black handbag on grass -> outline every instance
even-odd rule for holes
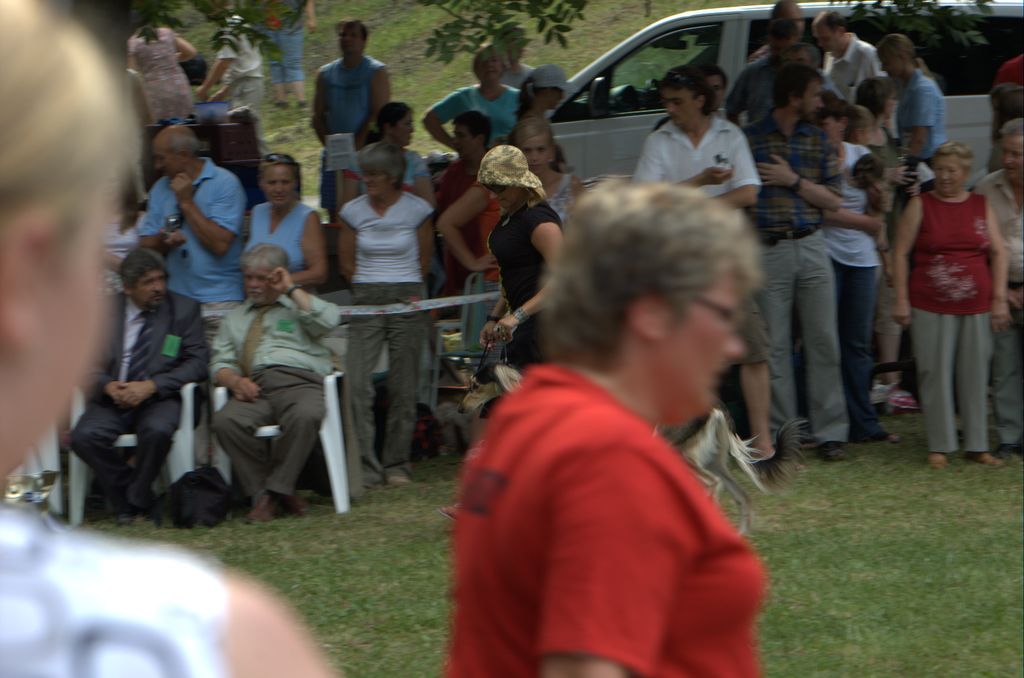
[[[216,468],[210,467],[203,467],[187,473],[171,485],[168,492],[173,526],[183,528],[191,528],[197,525],[212,527],[224,521],[227,515],[231,498],[230,487]]]

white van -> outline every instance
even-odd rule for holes
[[[582,178],[606,174],[632,175],[645,138],[664,112],[655,82],[671,67],[686,64],[716,63],[728,74],[730,88],[752,52],[764,42],[772,6],[753,6],[685,12],[660,20],[628,38],[572,77],[566,99],[552,117],[555,134],[576,174]],[[991,110],[987,96],[997,69],[1004,61],[1024,51],[1024,4],[1020,1],[994,0],[981,30],[990,44],[966,49],[949,43],[936,50],[924,50],[921,54],[930,69],[937,74],[946,97],[946,137],[968,143],[976,155],[973,180],[982,175],[990,150]],[[807,20],[804,41],[814,43],[809,33],[811,19],[821,11],[832,9],[848,15],[850,8],[842,4],[809,3],[800,5]],[[878,30],[866,22],[857,21],[848,28],[873,45],[882,37]],[[974,5],[959,5],[970,10]]]

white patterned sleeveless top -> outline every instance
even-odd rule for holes
[[[227,612],[227,592],[220,573],[193,556],[165,547],[123,544],[84,532],[59,532],[29,510],[0,507],[0,676],[46,678],[94,677],[169,678],[221,678],[228,675],[224,646]]]

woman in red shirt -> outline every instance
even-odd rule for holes
[[[1004,330],[1010,320],[1007,302],[1007,253],[994,215],[983,196],[966,191],[965,184],[973,157],[969,148],[958,141],[941,144],[934,154],[935,190],[910,200],[897,226],[893,258],[894,319],[903,326],[913,325],[912,337],[931,468],[942,469],[948,464],[947,455],[958,449],[954,402],[954,375],[967,459],[989,466],[1003,466],[1002,462],[988,453],[987,414],[987,389],[992,346],[992,331]],[[908,277],[908,256],[913,256],[913,268]]]
[[[759,277],[758,245],[740,213],[724,207],[695,189],[665,184],[604,186],[579,201],[560,256],[554,260],[545,290],[541,335],[548,363],[530,366],[520,386],[496,405],[484,434],[487,446],[465,464],[455,535],[454,629],[446,673],[450,678],[486,676],[562,678],[572,676],[754,676],[759,674],[753,627],[764,589],[760,563],[677,452],[653,432],[656,425],[681,423],[707,412],[715,402],[719,377],[744,351],[735,329],[737,310]]]

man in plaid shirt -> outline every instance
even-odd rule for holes
[[[773,429],[797,415],[797,401],[792,359],[792,320],[795,309],[801,323],[807,381],[807,398],[811,430],[823,460],[842,460],[849,427],[841,377],[833,270],[821,229],[826,211],[840,208],[840,168],[835,150],[828,144],[824,132],[809,122],[821,106],[822,78],[815,68],[794,62],[780,69],[774,82],[772,113],[744,129],[762,181],[757,203],[749,209],[750,217],[762,240],[765,283],[757,298],[769,330],[771,383],[772,421]]]

